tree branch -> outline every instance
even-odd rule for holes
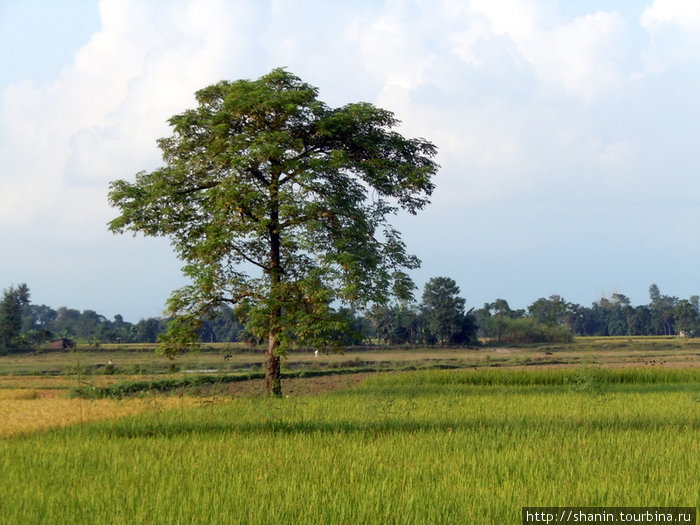
[[[270,269],[270,266],[263,263],[255,259],[250,256],[237,246],[231,243],[231,249],[235,251],[239,256],[248,262],[266,271]]]
[[[291,226],[297,226],[303,224],[307,222],[324,218],[330,218],[334,215],[326,209],[315,214],[304,215],[297,217],[293,218],[283,222],[279,225],[281,230]]]
[[[186,195],[200,191],[213,188],[221,184],[218,181],[216,182],[212,182],[198,186],[182,190],[175,192],[179,195]]]
[[[288,159],[291,161],[297,161],[304,158],[311,157],[312,154],[316,153],[324,153],[320,148],[314,147],[310,147],[306,144],[304,151],[302,152],[293,159]],[[295,169],[287,172],[286,176],[280,179],[280,186],[294,179],[296,176],[305,171],[306,170],[300,169]]]
[[[262,295],[251,292],[242,292],[233,297],[220,297],[217,299],[221,302],[232,304],[236,304],[240,303],[243,299],[248,298],[259,300],[263,300],[266,299]]]
[[[260,170],[258,165],[254,167],[251,167],[249,170],[250,174],[257,180],[266,187],[270,186],[271,182],[266,178],[264,176]]]

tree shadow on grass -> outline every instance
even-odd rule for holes
[[[216,421],[207,421],[205,417],[200,421],[113,421],[108,424],[102,422],[85,431],[119,439],[174,438],[181,436],[227,435],[248,437],[278,435],[282,436],[315,435],[321,434],[334,435],[382,436],[396,434],[439,433],[476,433],[491,432],[520,434],[525,433],[548,433],[553,431],[590,432],[649,432],[661,430],[676,431],[700,431],[700,418],[680,420],[672,419],[659,420],[642,417],[620,419],[613,416],[602,417],[561,419],[549,418],[508,420],[503,418],[495,418],[487,420],[459,420],[434,422],[410,420],[390,420],[357,422],[353,421],[328,422],[324,421],[266,421],[241,423]]]

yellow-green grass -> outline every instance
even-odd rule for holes
[[[382,374],[371,377],[358,388],[332,394],[286,399],[246,398],[74,426],[0,441],[0,515],[6,524],[33,523],[69,524],[208,523],[519,523],[521,506],[699,506],[700,494],[700,370],[667,371],[647,370],[604,371],[585,368],[573,371],[509,371],[505,370],[445,371]]]

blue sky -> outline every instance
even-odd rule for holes
[[[160,315],[169,292],[185,283],[167,240],[111,235],[105,225],[117,213],[106,204],[108,182],[159,166],[156,138],[168,135],[167,118],[193,105],[193,91],[222,79],[256,78],[281,65],[320,89],[320,98],[333,106],[364,100],[396,112],[405,135],[426,137],[439,147],[440,172],[432,204],[416,217],[399,216],[395,221],[409,248],[424,264],[413,276],[419,288],[433,275],[455,278],[470,308],[502,297],[519,309],[553,293],[586,306],[610,293],[624,293],[636,304],[648,303],[648,285],[658,283],[662,293],[684,297],[700,293],[700,178],[698,172],[700,117],[700,4],[694,0],[603,1],[505,0],[388,0],[384,1],[202,0],[0,0],[0,288],[26,281],[35,303],[95,310],[110,318],[119,312],[128,320]]]

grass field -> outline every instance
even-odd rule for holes
[[[122,400],[90,400],[55,397],[84,376],[47,376],[53,388],[23,387],[21,381],[39,382],[39,375],[0,377],[15,382],[0,391],[0,405],[63,402],[74,408],[96,402],[95,410],[112,419],[93,421],[83,415],[77,424],[0,439],[0,522],[9,524],[154,523],[519,523],[521,506],[700,506],[700,370],[693,346],[672,347],[673,341],[624,348],[624,341],[606,348],[487,349],[459,359],[511,358],[513,368],[468,365],[467,370],[425,370],[364,374],[359,384],[349,375],[289,380],[284,383],[292,397],[268,400],[236,385],[237,398],[224,388],[166,396],[146,394]],[[532,366],[533,359],[555,355],[572,362]],[[417,362],[418,350],[406,360],[396,355],[378,355],[377,361]],[[142,402],[130,415],[119,417],[114,408]],[[433,364],[453,357],[422,351]],[[133,376],[88,376],[119,381]],[[343,389],[326,393],[337,381]]]
[[[669,366],[700,366],[700,340],[671,337],[607,337],[603,338],[579,338],[572,344],[539,345],[528,347],[430,348],[401,347],[397,348],[368,347],[360,350],[351,348],[343,353],[322,354],[316,357],[312,350],[291,352],[283,363],[283,367],[290,370],[317,369],[368,366],[390,370],[405,367],[444,366],[467,367],[571,365],[592,363],[609,366],[633,366],[655,364]],[[36,375],[46,376],[107,375],[139,375],[166,374],[183,371],[210,370],[225,373],[264,369],[264,349],[257,350],[228,343],[205,344],[201,351],[183,355],[172,360],[154,355],[155,345],[103,345],[97,351],[79,347],[76,351],[47,351],[0,356],[0,377]]]

